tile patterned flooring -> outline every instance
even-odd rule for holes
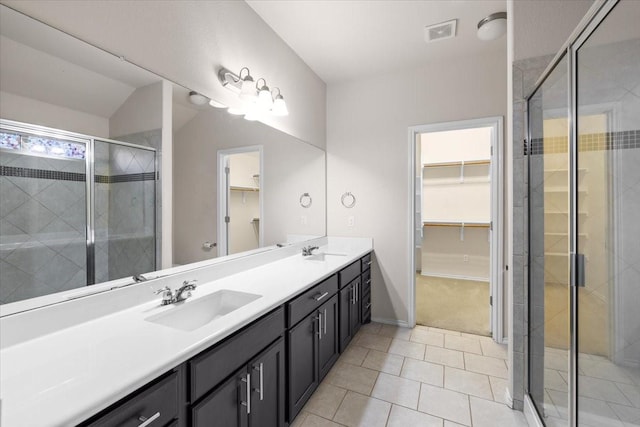
[[[490,427],[516,427],[527,426],[523,413],[511,410],[504,403],[508,374],[506,360],[507,346],[494,343],[491,338],[422,326],[411,329],[372,323],[363,326],[292,424],[292,427],[358,426],[367,427],[453,427],[457,426]]]
[[[640,370],[622,367],[601,356],[580,353],[578,363],[578,391],[579,424],[591,427],[625,427],[640,426]],[[568,351],[545,347],[545,377],[544,413],[545,423],[551,427],[561,427],[567,426],[568,384],[567,362],[568,358]]]

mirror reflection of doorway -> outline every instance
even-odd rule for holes
[[[492,335],[494,323],[498,315],[491,305],[496,287],[496,243],[492,235],[492,224],[497,213],[495,179],[497,168],[492,154],[498,127],[495,119],[485,123],[452,123],[444,129],[439,126],[429,127],[416,134],[416,201],[415,228],[416,232],[415,263],[415,319],[417,324],[432,327],[488,336]]]
[[[219,208],[218,216],[219,232],[219,256],[223,256],[256,249],[262,246],[262,231],[260,222],[262,209],[261,178],[262,148],[254,146],[231,150],[220,150],[218,154],[219,160],[219,181],[221,185],[218,204]]]

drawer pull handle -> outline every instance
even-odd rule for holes
[[[368,279],[366,282],[367,285],[371,283],[371,279]]]
[[[144,416],[139,416],[137,420],[143,422],[137,427],[146,427],[148,426],[154,421],[160,417],[160,412],[155,413],[155,414],[148,418]]]
[[[372,261],[368,261],[367,264],[369,267],[372,263]]]
[[[369,309],[371,307],[371,303],[369,303],[367,304],[365,309]]]
[[[318,294],[318,295],[314,297],[315,301],[320,301],[328,295],[328,292],[324,292],[323,294]]]
[[[263,374],[263,363],[260,363],[258,367],[257,368],[255,365],[253,369],[259,371],[259,389],[255,389],[254,391],[258,391],[259,393],[259,397],[262,402],[263,398],[264,379]]]
[[[242,382],[246,383],[246,401],[241,401],[241,404],[247,408],[247,414],[251,414],[251,375],[252,374],[248,373],[245,378],[242,378]]]

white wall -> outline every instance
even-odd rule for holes
[[[244,1],[161,1],[154,2],[129,0],[113,2],[105,0],[83,1],[68,0],[52,1],[8,0],[2,2],[13,8],[127,59],[163,76],[199,92],[228,104],[237,98],[217,82],[216,72],[220,65],[237,72],[244,66],[248,66],[255,78],[264,77],[270,87],[279,86],[291,112],[288,117],[270,118],[269,124],[287,133],[321,147],[325,147],[326,133],[326,85]]]
[[[0,117],[7,119],[59,129],[89,135],[104,137],[109,137],[109,126],[108,119],[94,115],[21,96],[2,91],[0,91]]]
[[[109,119],[110,134],[110,138],[115,138],[136,133],[162,128],[162,82],[159,82],[142,87],[135,90]]]
[[[507,110],[506,51],[496,54],[469,57],[349,82],[329,85],[327,95],[328,235],[373,237],[378,268],[373,270],[373,318],[404,322],[408,319],[409,261],[413,251],[409,252],[409,223],[412,215],[409,211],[409,151],[408,126],[493,116],[505,116]],[[341,194],[350,190],[357,198],[357,205],[351,209],[344,208],[340,202]],[[354,227],[348,227],[348,216],[354,216]]]

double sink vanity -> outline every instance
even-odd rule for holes
[[[225,262],[207,262],[166,270],[156,279],[0,318],[0,332],[4,336],[0,353],[0,421],[3,426],[169,426],[285,426],[292,422],[362,324],[371,321],[371,239],[328,237],[313,242],[321,248],[303,255],[301,243]],[[182,286],[182,292],[171,293]]]

